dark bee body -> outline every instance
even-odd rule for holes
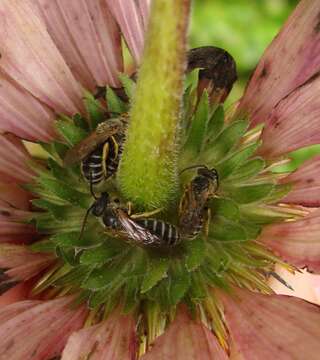
[[[103,225],[107,230],[115,236],[122,238],[137,245],[153,247],[172,247],[176,245],[180,242],[180,232],[175,226],[160,220],[145,218],[131,218],[127,210],[122,207],[119,203],[109,201],[109,197],[107,193],[102,193],[100,197],[96,199],[94,203],[88,211],[92,213],[95,216],[100,218]]]
[[[125,133],[128,117],[125,115],[115,119],[109,119],[99,124],[94,132],[93,132],[77,144],[72,148],[68,150],[64,159],[64,166],[71,166],[81,161],[81,168],[84,178],[92,184],[97,184],[113,175],[116,172],[122,152],[123,145],[125,138]]]
[[[202,229],[204,222],[204,214],[208,200],[214,196],[218,187],[218,175],[215,169],[211,169],[211,170],[204,166],[198,169],[198,173],[187,186],[181,199],[179,209],[179,227],[181,232],[185,237],[192,238],[196,237]]]
[[[97,184],[108,178],[113,175],[116,171],[119,163],[123,148],[124,136],[123,134],[116,134],[100,145],[84,159],[81,163],[81,170],[84,177],[88,182],[92,181],[92,184]]]
[[[153,219],[136,219],[136,223],[142,226],[146,229],[150,231],[151,233],[159,238],[159,244],[171,247],[177,245],[180,241],[180,233],[177,227],[161,220]]]

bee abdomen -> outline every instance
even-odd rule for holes
[[[86,158],[82,161],[81,166],[81,170],[83,175],[88,182],[92,182],[93,184],[97,184],[101,182],[104,178],[104,173],[102,163],[102,147],[99,147]]]
[[[161,220],[153,219],[139,219],[138,218],[137,223],[142,226],[153,234],[157,236],[162,242],[161,246],[162,245],[169,246],[171,247],[177,245],[180,241],[180,233],[177,227],[171,224],[165,222]]]

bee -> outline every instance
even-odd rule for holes
[[[175,246],[181,241],[180,233],[177,227],[164,221],[150,218],[149,217],[162,210],[158,209],[154,211],[131,215],[131,204],[125,208],[120,205],[118,201],[110,201],[109,193],[103,192],[100,197],[96,197],[94,202],[87,212],[85,218],[82,228],[81,233],[82,234],[87,217],[89,213],[100,218],[102,224],[113,236],[122,238],[139,246],[156,247],[168,247],[170,248]]]
[[[95,185],[100,183],[111,176],[116,172],[122,152],[125,136],[125,132],[128,119],[126,115],[121,117],[107,120],[99,124],[94,132],[81,141],[72,148],[68,150],[64,159],[64,167],[71,166],[81,161],[81,170],[84,177],[87,181]]]
[[[204,215],[206,210],[208,210],[208,221],[210,218],[210,213],[207,207],[207,201],[215,195],[219,185],[218,174],[215,169],[210,169],[204,165],[202,166],[197,165],[184,169],[183,171],[194,168],[198,168],[197,174],[186,187],[180,201],[179,208],[179,226],[181,233],[186,237],[192,239],[197,236],[202,229],[204,224]],[[208,223],[207,222],[206,231],[207,234]]]

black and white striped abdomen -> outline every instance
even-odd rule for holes
[[[105,176],[104,172],[102,155],[103,153],[103,148],[104,144],[102,144],[82,161],[81,166],[81,170],[83,175],[85,179],[89,182],[91,181],[93,184],[97,184],[104,180]]]
[[[161,245],[168,246],[173,246],[177,245],[180,241],[180,235],[179,231],[177,227],[171,224],[165,222],[161,220],[153,219],[137,219],[136,222],[143,227],[148,230],[159,238],[161,242]]]

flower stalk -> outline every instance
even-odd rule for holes
[[[179,122],[185,67],[186,41],[190,4],[190,0],[179,0],[173,1],[155,0],[152,8],[142,64],[139,73],[137,86],[130,113],[130,123],[127,134],[127,138],[119,170],[118,177],[121,189],[125,196],[139,206],[146,208],[167,206],[177,185],[177,130]],[[170,18],[169,22],[164,26],[163,19]]]

